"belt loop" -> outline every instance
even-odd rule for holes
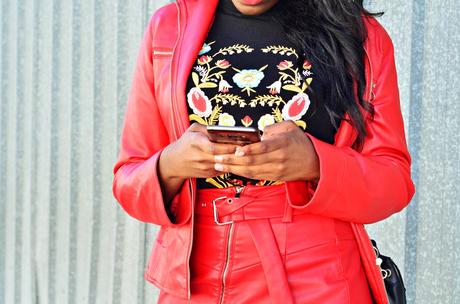
[[[283,217],[282,222],[285,223],[289,222],[288,223],[292,222],[292,218],[293,208],[289,205],[287,199],[285,202],[285,208]]]

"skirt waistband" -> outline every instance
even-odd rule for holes
[[[241,221],[282,217],[284,222],[291,222],[293,215],[307,213],[301,209],[293,209],[287,203],[285,185],[280,183],[280,185],[264,186],[256,186],[250,185],[238,187],[233,187],[221,189],[202,189],[198,190],[195,206],[195,215],[212,218],[217,225],[223,225]]]

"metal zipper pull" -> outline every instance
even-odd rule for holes
[[[246,186],[236,186],[236,191],[235,198],[239,198],[241,194],[245,187]]]

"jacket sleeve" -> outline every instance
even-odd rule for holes
[[[144,35],[137,61],[122,130],[119,155],[113,169],[114,176],[112,190],[114,196],[128,214],[141,221],[164,225],[183,224],[187,219],[185,215],[170,211],[173,208],[166,208],[157,171],[159,158],[163,150],[169,143],[169,138],[158,109],[154,93],[153,64],[153,48],[152,44],[154,16],[153,16]],[[171,205],[174,206],[180,194],[173,198]]]
[[[311,212],[317,214],[353,222],[366,224],[380,221],[401,210],[409,203],[415,191],[410,172],[411,158],[409,154],[406,142],[403,121],[401,113],[393,46],[391,39],[383,28],[379,25],[373,42],[378,49],[379,58],[371,59],[374,66],[375,78],[374,99],[373,103],[375,112],[374,119],[367,122],[366,126],[368,134],[363,145],[362,150],[358,152],[350,147],[338,147],[324,142],[307,133],[306,134],[311,140],[318,155],[320,164],[320,179],[316,185],[311,182],[303,183],[309,185],[300,190],[299,182],[288,182],[286,186],[289,204],[294,208],[306,208]]]

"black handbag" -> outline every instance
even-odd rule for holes
[[[398,267],[390,257],[382,255],[378,249],[377,245],[375,240],[371,240],[373,246],[376,253],[377,260],[377,264],[379,264],[384,282],[385,287],[388,298],[390,304],[406,304],[406,290],[404,284],[403,279]]]

